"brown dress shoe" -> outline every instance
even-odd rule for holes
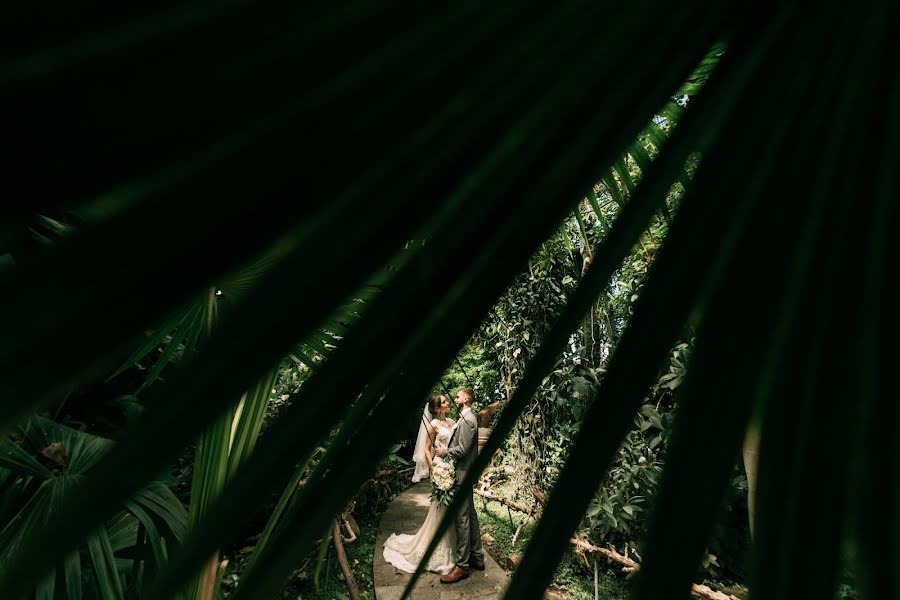
[[[475,558],[470,558],[469,566],[477,570],[484,571],[485,569],[485,564],[484,560]]]
[[[469,577],[469,570],[456,565],[455,565],[451,572],[441,577],[439,581],[443,584],[449,584],[458,582]]]

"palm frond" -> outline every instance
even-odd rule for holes
[[[482,467],[507,434],[574,330],[678,179],[686,191],[641,296],[508,595],[541,596],[607,465],[669,345],[689,318],[701,321],[698,346],[636,594],[643,599],[686,594],[727,473],[747,421],[755,414],[763,426],[756,557],[777,556],[777,568],[754,570],[753,593],[766,598],[830,595],[846,531],[858,543],[864,593],[871,597],[898,589],[896,515],[887,510],[885,527],[848,490],[850,485],[896,499],[896,472],[883,493],[876,485],[879,454],[894,469],[896,453],[877,438],[880,421],[897,415],[886,377],[896,358],[896,281],[885,295],[874,280],[897,267],[886,224],[896,221],[895,149],[880,136],[885,126],[897,129],[897,58],[889,34],[897,18],[884,2],[823,11],[816,25],[798,5],[754,6],[739,3],[501,4],[462,1],[448,7],[359,2],[343,7],[201,2],[149,11],[103,2],[83,12],[68,8],[35,17],[24,4],[14,14],[42,25],[9,32],[10,57],[0,62],[0,89],[14,122],[8,129],[10,186],[32,192],[18,205],[4,205],[0,240],[19,240],[39,202],[76,211],[86,224],[0,273],[0,428],[8,435],[30,412],[59,398],[74,385],[103,378],[127,356],[139,362],[171,335],[154,378],[181,345],[194,346],[200,334],[179,334],[192,298],[265,256],[273,259],[250,277],[232,280],[235,302],[203,348],[160,386],[146,387],[147,411],[123,431],[114,453],[83,446],[84,481],[32,536],[4,529],[0,541],[23,542],[0,576],[0,585],[10,596],[58,593],[52,569],[64,563],[66,584],[76,593],[76,549],[87,539],[103,595],[123,594],[122,571],[104,527],[125,507],[136,506],[128,526],[137,540],[178,515],[174,503],[142,491],[158,472],[299,345],[323,356],[295,399],[252,451],[252,464],[227,464],[234,471],[154,583],[157,597],[172,597],[218,547],[240,534],[248,504],[283,485],[336,425],[338,441],[320,461],[239,588],[238,597],[269,597],[390,446],[395,415],[412,411],[528,258],[586,196],[602,221],[602,203],[585,191],[602,180],[622,212],[594,251],[594,262],[528,368],[476,466]],[[855,351],[838,388],[860,402],[820,410],[827,323],[847,321],[839,341]],[[22,469],[10,497],[20,499],[49,475],[6,445],[0,457],[6,469]],[[873,310],[857,298],[847,320],[836,297],[862,263]],[[833,474],[814,462],[818,432],[828,435]],[[247,428],[233,432],[249,453],[260,413],[252,411]],[[633,143],[643,134],[660,153],[651,163]],[[687,158],[699,150],[702,160],[689,186],[683,171]],[[734,372],[754,382],[720,399]],[[803,504],[825,478],[825,498],[806,514]],[[787,565],[812,573],[804,590]],[[171,548],[151,541],[148,556],[165,557]],[[640,181],[631,181],[626,154],[641,167]],[[650,123],[655,114],[667,119],[668,138]],[[52,499],[45,493],[27,507],[42,511]],[[685,494],[688,476],[701,499],[691,503]],[[685,109],[673,101],[673,94],[691,96]],[[753,296],[769,301],[757,311]]]
[[[19,444],[8,440],[0,443],[0,466],[26,481],[35,480],[36,485],[25,485],[26,492],[19,497],[15,514],[0,531],[0,563],[6,568],[29,539],[45,526],[48,519],[63,508],[77,492],[79,482],[102,457],[115,447],[112,441],[87,434],[36,416],[18,430]],[[151,566],[153,570],[161,569],[167,562],[166,545],[184,536],[187,515],[180,502],[164,484],[152,482],[136,493],[121,510],[88,533],[85,542],[90,560],[88,566],[100,597],[118,600],[124,597],[124,587],[120,571],[120,555],[137,544],[138,522],[146,528],[148,541],[154,548],[154,556],[130,559]],[[63,577],[58,579],[55,569],[49,572],[36,583],[34,591],[37,597],[51,597],[58,592],[69,598],[79,598],[82,592],[82,568],[79,548],[75,548],[62,559]],[[45,466],[36,457],[45,457],[52,467]],[[3,486],[3,496],[8,499],[9,486]],[[132,580],[131,585],[141,589],[140,582]],[[57,589],[56,579],[63,581],[63,587]]]

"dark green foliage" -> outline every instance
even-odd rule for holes
[[[506,568],[508,556],[520,555],[527,549],[528,541],[534,530],[534,523],[530,522],[523,527],[515,544],[512,543],[518,524],[524,515],[513,511],[512,525],[506,508],[494,503],[486,503],[476,500],[476,504],[482,529],[490,536],[485,544],[486,549],[502,568]],[[552,585],[554,589],[565,594],[569,600],[588,600],[594,597],[593,566],[572,554],[567,554],[560,562],[553,577]],[[623,574],[614,574],[601,562],[599,569],[598,587],[600,600],[625,600],[628,596],[629,585]]]
[[[505,397],[499,374],[489,354],[482,348],[481,344],[474,342],[465,345],[457,357],[452,362],[440,378],[439,387],[435,392],[447,395],[452,409],[454,396],[461,387],[471,387],[475,392],[476,397],[472,408],[477,412],[492,403],[499,401]]]
[[[218,546],[236,541],[251,516],[246,509],[278,490],[336,428],[336,437],[283,521],[283,528],[238,587],[238,598],[271,597],[393,444],[396,415],[413,413],[527,262],[598,181],[619,177],[621,211],[591,253],[594,258],[536,348],[471,477],[506,439],[635,244],[659,214],[671,223],[633,308],[508,594],[539,598],[592,500],[671,348],[694,326],[697,340],[689,377],[685,378],[635,596],[641,599],[683,597],[705,553],[748,421],[758,417],[762,433],[753,592],[763,599],[833,596],[844,537],[856,542],[856,572],[864,598],[900,597],[897,451],[883,427],[898,420],[890,379],[897,361],[897,252],[890,233],[897,220],[895,134],[899,129],[895,7],[883,1],[809,8],[797,3],[480,3],[410,6],[392,2],[310,6],[235,2],[138,7],[101,1],[85,7],[19,4],[9,9],[0,78],[9,190],[0,221],[0,424],[7,435],[38,407],[57,405],[74,387],[106,378],[170,315],[224,276],[272,251],[274,266],[254,283],[197,356],[159,387],[147,388],[146,409],[84,477],[79,488],[6,566],[0,584],[9,597],[25,595],[149,482],[246,390],[333,316],[414,239],[419,241],[329,358],[299,391],[156,581],[155,597],[170,598]],[[673,115],[670,100],[684,84],[691,98],[649,169],[634,178],[622,155],[660,114]],[[34,212],[74,209],[88,225],[18,261]],[[676,213],[666,205],[667,193],[701,154]],[[109,554],[100,538],[91,545],[94,558]],[[728,48],[713,70],[708,58]],[[834,369],[837,348],[847,360]]]
[[[409,486],[409,471],[401,469],[396,471],[399,459],[392,453],[381,464],[383,475],[368,479],[353,499],[347,511],[355,520],[360,530],[357,540],[344,544],[349,564],[363,599],[374,600],[373,557],[380,548],[375,548],[375,540],[381,518],[391,502]],[[324,563],[318,563],[321,547],[317,547],[302,560],[291,574],[281,592],[281,597],[290,598],[330,599],[348,597],[347,587],[337,563],[333,546],[329,545],[324,555]],[[225,598],[232,597],[243,575],[252,563],[251,559],[259,541],[254,536],[236,545],[227,554],[229,562],[223,575],[222,590]],[[319,570],[318,587],[314,583],[316,570]]]
[[[39,583],[32,593],[39,598],[52,597],[57,586],[59,595],[70,598],[95,597],[114,599],[141,593],[158,570],[166,565],[171,547],[186,534],[187,514],[180,502],[164,484],[153,481],[127,501],[122,509],[89,534],[84,545],[74,551]],[[8,568],[24,545],[41,530],[54,514],[64,509],[93,465],[116,447],[113,441],[85,433],[40,417],[33,417],[21,425],[10,439],[0,444],[0,511],[0,571]]]

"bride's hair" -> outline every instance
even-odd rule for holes
[[[428,401],[428,406],[433,418],[438,418],[440,415],[442,405],[445,398],[443,395],[436,394],[431,396]]]

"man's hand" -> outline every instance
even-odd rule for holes
[[[447,452],[446,448],[438,447],[435,452],[437,457],[442,457],[446,456]]]

